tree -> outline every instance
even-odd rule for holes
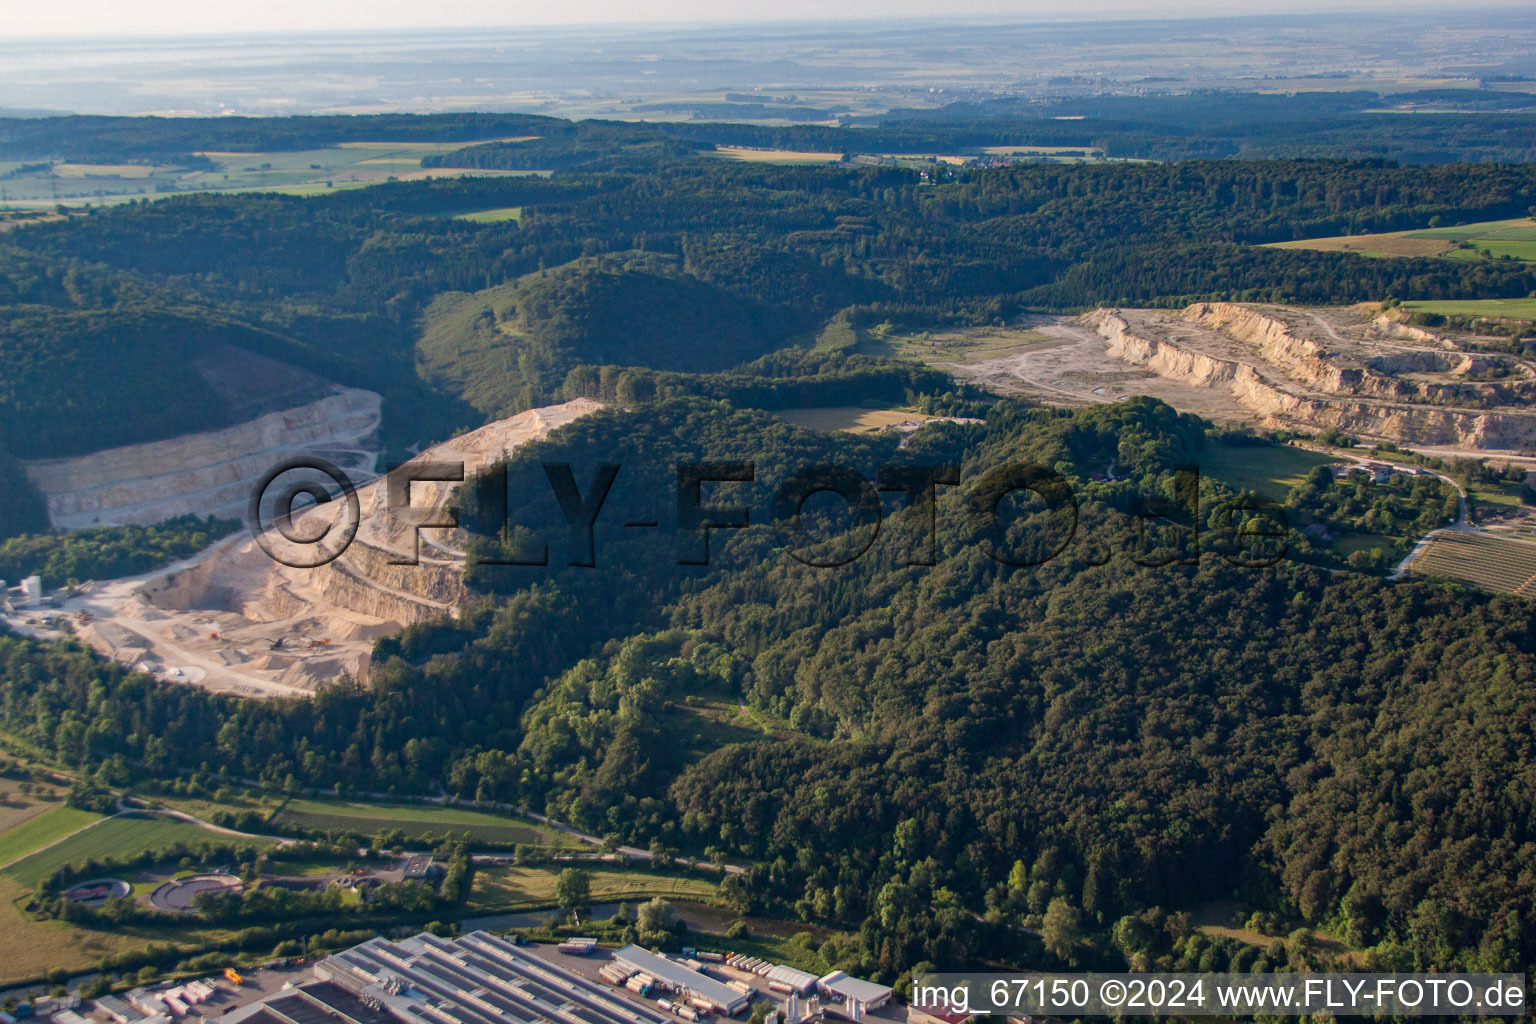
[[[1010,870],[1007,882],[1007,895],[1010,902],[1015,908],[1020,908],[1026,905],[1029,883],[1027,867],[1022,860],[1016,860]]]
[[[1065,897],[1055,897],[1049,904],[1042,923],[1042,940],[1047,951],[1070,963],[1076,963],[1076,954],[1084,939],[1080,913]]]
[[[659,897],[655,897],[640,906],[637,923],[641,932],[662,932],[670,929],[674,912],[670,903]]]
[[[556,884],[556,898],[561,907],[567,909],[584,907],[590,902],[591,878],[590,872],[577,868],[566,868],[559,873]]]

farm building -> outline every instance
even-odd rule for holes
[[[725,984],[666,957],[651,952],[635,945],[628,945],[613,953],[614,960],[637,971],[647,973],[673,990],[712,1004],[721,1013],[733,1015],[746,1008],[750,1001],[748,997]]]

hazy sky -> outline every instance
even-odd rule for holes
[[[1333,0],[1194,0],[1182,3],[1165,0],[957,0],[939,5],[930,0],[769,0],[768,4],[734,5],[714,0],[454,0],[444,3],[419,0],[163,0],[78,0],[56,4],[33,0],[11,0],[0,23],[0,39],[37,36],[85,36],[194,34],[365,29],[608,23],[649,24],[700,22],[955,16],[1077,19],[1087,17],[1333,12],[1377,8],[1455,9],[1448,0]]]

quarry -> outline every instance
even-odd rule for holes
[[[25,461],[26,474],[43,495],[52,527],[63,530],[130,524],[148,525],[186,514],[236,517],[244,511],[252,486],[271,466],[294,454],[307,453],[324,457],[358,480],[374,474],[382,400],[376,392],[337,385],[308,372],[270,358],[224,344],[198,358],[194,369],[241,414],[237,423],[224,428],[93,452],[74,457]]]
[[[411,625],[457,615],[469,597],[463,581],[465,535],[458,529],[416,526],[442,517],[458,482],[412,480],[408,509],[390,511],[385,479],[376,475],[381,396],[246,356],[224,356],[218,379],[244,382],[249,419],[223,429],[27,465],[56,529],[81,529],[104,524],[152,523],[187,513],[245,518],[253,489],[274,466],[299,455],[325,459],[357,484],[357,535],[336,559],[311,568],[275,559],[243,528],[194,557],[138,577],[92,582],[4,614],[8,627],[43,638],[73,635],[109,657],[167,680],[247,697],[301,697],[343,677],[367,683],[374,643]],[[1314,308],[1202,301],[1180,309],[1100,308],[1080,316],[1036,318],[1010,347],[993,346],[937,365],[996,392],[1022,394],[1059,405],[1110,402],[1145,394],[1221,423],[1348,433],[1359,437],[1454,453],[1516,456],[1536,447],[1536,366],[1496,347],[1500,339],[1415,327],[1397,312],[1373,306]],[[461,463],[468,475],[602,406],[591,399],[579,399],[520,413],[424,449],[410,463]],[[302,534],[337,521],[343,502],[299,510],[293,522]]]
[[[1207,302],[1176,309],[1101,308],[1079,317],[1056,318],[1034,326],[1032,343],[1002,355],[943,365],[961,377],[999,392],[1030,394],[1048,402],[1074,404],[1117,401],[1133,395],[1150,395],[1221,423],[1249,423],[1268,429],[1338,430],[1358,437],[1420,447],[1460,449],[1465,454],[1516,454],[1536,447],[1536,366],[1524,358],[1492,350],[1501,339],[1420,328],[1377,306],[1310,308]]]
[[[373,475],[373,454],[353,432],[377,420],[378,395],[342,391],[310,406],[276,413],[237,427],[139,447],[129,462],[120,454],[100,453],[75,460],[79,477],[53,466],[54,495],[96,495],[91,517],[118,522],[185,513],[244,512],[254,486],[271,466],[296,453],[333,457],[354,454],[345,472],[356,482],[360,513],[356,537],[341,555],[325,565],[298,569],[273,560],[244,528],[196,556],[142,576],[86,584],[71,595],[54,595],[47,610],[22,608],[6,615],[6,624],[19,631],[51,639],[71,633],[98,651],[163,679],[247,697],[303,696],[344,676],[366,683],[373,643],[410,625],[457,614],[464,600],[462,530],[422,529],[418,565],[407,564],[417,546],[414,521],[439,515],[457,483],[412,482],[409,510],[399,516],[388,509],[385,478]],[[408,463],[461,462],[467,475],[597,408],[599,402],[582,399],[526,411],[422,450]],[[294,514],[295,527],[307,535],[340,514],[340,501],[310,507]],[[57,525],[66,525],[86,506],[61,502]]]

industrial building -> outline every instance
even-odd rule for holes
[[[824,1009],[858,1021],[865,1011],[879,1009],[890,1001],[893,991],[890,987],[852,977],[841,971],[834,971],[820,978],[817,983],[817,987],[824,1001]],[[840,1004],[847,1012],[838,1009]]]
[[[749,996],[729,986],[683,964],[635,945],[628,945],[613,953],[614,961],[650,976],[671,990],[682,994],[686,998],[710,1004],[714,1012],[733,1015],[746,1008],[750,1002]]]
[[[423,933],[397,943],[376,938],[322,960],[313,970],[316,980],[220,1017],[225,1024],[496,1024],[677,1024],[670,1017],[504,940],[479,931],[450,940]]]
[[[676,1024],[700,1021],[705,1014],[738,1015],[761,993],[744,979],[726,983],[708,975],[702,961],[673,959],[632,944],[618,949],[593,979],[512,941],[479,931],[450,940],[423,933],[396,943],[378,937],[316,963],[311,982],[285,984],[283,990],[222,1015],[219,1024]],[[767,981],[769,990],[787,994],[786,1024],[802,1024],[833,1016],[856,1022],[891,1001],[892,989],[835,972],[820,978],[786,966],[756,960],[751,971]],[[127,1002],[105,997],[102,1008],[125,1011],[118,1024],[169,1024],[162,1015],[145,1022]],[[574,953],[588,955],[596,944],[590,939],[568,939]],[[199,993],[186,988],[153,993],[162,1003],[181,990],[191,999]],[[137,1001],[154,1010],[147,991],[134,991]],[[745,961],[726,953],[721,959]]]
[[[781,964],[776,964],[769,967],[759,974],[768,981],[770,990],[776,993],[787,994],[792,992],[807,997],[815,992],[819,978],[814,974]]]
[[[415,855],[408,858],[402,870],[402,876],[404,880],[415,881],[426,881],[445,870],[435,864],[433,857],[426,855]]]
[[[135,1024],[144,1020],[145,1016],[122,999],[112,995],[104,995],[96,1000],[96,1006],[119,1024]]]

